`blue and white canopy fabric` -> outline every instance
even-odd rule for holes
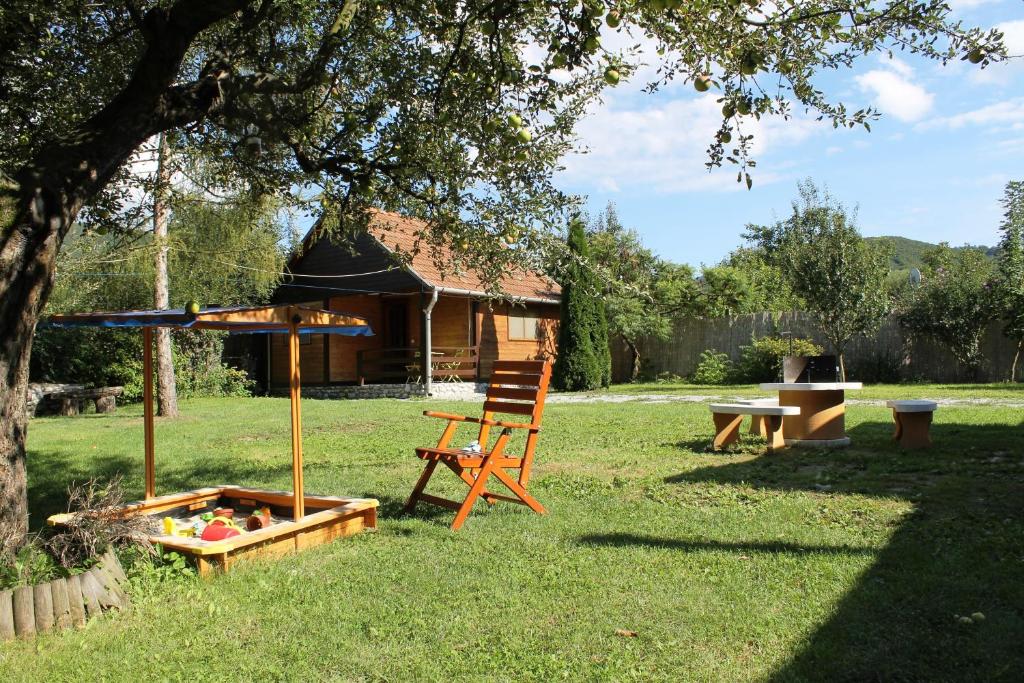
[[[42,325],[64,328],[92,327],[127,328],[151,328],[155,327],[220,330],[235,333],[287,333],[295,326],[300,334],[313,333],[352,336],[373,336],[374,332],[365,318],[351,314],[292,305],[275,305],[258,307],[214,307],[204,308],[194,315],[183,309],[106,312],[55,315],[43,320]]]

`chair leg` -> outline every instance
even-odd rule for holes
[[[520,484],[501,468],[496,468],[493,473],[506,486],[531,509],[539,514],[546,514],[546,510],[541,503],[526,491]]]
[[[476,500],[485,489],[486,481],[494,467],[492,458],[486,458],[466,498],[460,507],[452,524],[451,528],[454,532],[460,528],[468,516]]]
[[[713,418],[716,429],[716,434],[712,444],[713,450],[721,450],[723,446],[730,444],[738,440],[739,436],[739,429],[744,415],[738,415],[719,413],[714,413]]]
[[[427,463],[405,505],[404,511],[410,513],[415,510],[416,505],[420,495],[424,490],[438,464],[438,460],[430,460]]]

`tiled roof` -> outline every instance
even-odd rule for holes
[[[412,254],[410,268],[414,275],[431,287],[446,289],[464,290],[483,295],[487,295],[487,288],[478,274],[469,269],[462,272],[442,272],[437,263],[455,263],[456,259],[447,247],[424,247],[421,234],[427,227],[427,222],[393,213],[373,210],[368,231],[387,249],[393,251],[398,250]],[[560,288],[557,283],[536,272],[517,271],[508,273],[501,278],[500,287],[507,296],[522,298],[544,299],[556,302],[560,296]]]

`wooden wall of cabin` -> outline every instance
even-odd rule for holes
[[[382,297],[370,295],[334,296],[329,301],[330,310],[346,312],[366,318],[376,336],[366,337],[350,337],[339,335],[328,335],[329,361],[329,382],[354,382],[358,381],[357,370],[357,353],[361,350],[381,348],[383,342],[382,331]]]
[[[324,382],[324,356],[323,352],[324,334],[301,335],[302,344],[300,348],[300,379],[303,384],[316,384]],[[271,349],[271,373],[273,386],[287,386],[289,382],[288,341],[288,334],[269,334]]]
[[[516,360],[550,358],[555,356],[559,310],[558,305],[531,305],[527,308],[539,318],[539,334],[536,340],[510,339],[508,316],[510,305],[496,305],[490,308],[486,302],[476,302],[466,297],[440,296],[432,314],[433,327],[432,344],[436,348],[473,346],[473,311],[475,307],[475,335],[480,347],[480,376],[485,379],[489,376],[493,362],[499,359]],[[366,318],[375,332],[374,337],[347,337],[339,335],[310,335],[310,342],[302,345],[300,371],[303,384],[350,383],[358,381],[356,366],[357,352],[364,349],[382,348],[386,345],[383,315],[384,304],[400,298],[369,295],[331,297],[327,305],[333,310],[352,313]],[[288,361],[287,334],[271,334],[271,375],[273,387],[287,386]],[[420,294],[403,298],[407,303],[408,327],[408,346],[418,348],[421,341],[422,318]],[[521,305],[513,309],[522,312]]]
[[[480,377],[485,378],[489,377],[494,360],[525,360],[554,358],[557,347],[557,332],[560,309],[558,305],[547,304],[541,305],[530,305],[525,308],[538,317],[538,335],[536,340],[521,340],[509,338],[509,310],[523,311],[523,306],[495,305],[490,308],[486,302],[479,302],[476,307],[476,326],[480,347]]]

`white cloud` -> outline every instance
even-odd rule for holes
[[[833,156],[841,153],[844,151],[842,147],[838,146],[830,146],[825,149],[825,154],[829,156]]]
[[[913,78],[914,70],[910,65],[895,56],[889,57],[883,55],[879,55],[879,61],[883,66],[887,67],[901,76],[907,79]]]
[[[902,121],[909,122],[920,120],[931,110],[935,96],[922,87],[910,81],[908,77],[913,73],[909,66],[895,59],[891,70],[872,70],[855,78],[862,91],[873,93],[875,106],[884,113],[891,115]]]
[[[1001,130],[1024,130],[1024,98],[1015,98],[999,102],[977,109],[950,116],[936,118],[918,125],[922,129],[943,128],[952,129],[958,129],[971,126],[989,127],[992,131]]]
[[[1024,55],[1024,20],[1015,20],[997,24],[995,27],[1003,33],[1003,41],[1009,55]]]
[[[562,180],[577,186],[592,187],[615,191],[636,188],[662,193],[697,191],[729,191],[746,187],[735,182],[735,173],[728,164],[709,173],[705,167],[706,151],[722,120],[717,96],[708,95],[696,98],[677,99],[656,103],[650,99],[638,101],[635,107],[617,104],[615,99],[594,110],[577,126],[582,145],[589,152],[569,155],[565,159]],[[788,121],[767,117],[759,121],[751,119],[743,122],[743,134],[753,134],[752,155],[763,163],[751,174],[758,187],[783,178],[778,170],[765,165],[765,154],[773,149],[795,145],[825,127],[810,119],[792,119]]]
[[[947,3],[953,11],[954,13],[958,13],[985,5],[992,4],[997,4],[1003,0],[947,0]]]

